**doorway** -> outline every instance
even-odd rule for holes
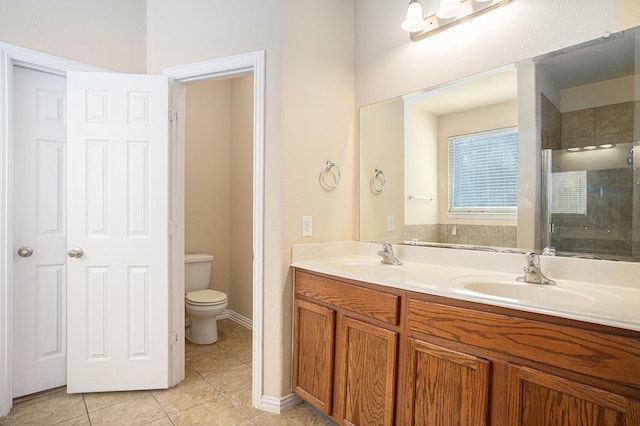
[[[186,86],[185,137],[185,253],[206,253],[213,257],[209,288],[224,292],[228,297],[228,315],[234,320],[252,329],[252,210],[252,191],[253,173],[252,169],[253,75],[236,77],[189,84]]]
[[[170,102],[172,106],[172,117],[184,116],[186,108],[186,84],[244,76],[250,73],[253,77],[252,168],[253,172],[252,193],[252,258],[253,262],[252,277],[252,405],[257,408],[274,412],[280,411],[270,400],[262,395],[263,296],[264,234],[264,125],[265,103],[265,51],[259,51],[166,69],[162,73],[171,79]],[[170,214],[175,228],[176,242],[172,247],[171,257],[173,261],[171,267],[172,279],[174,283],[172,300],[184,301],[184,247],[185,163],[184,159],[185,133],[184,120],[174,120],[171,129],[172,150],[171,181],[171,208]],[[184,378],[184,344],[172,346],[172,373],[171,382],[176,383]],[[184,342],[184,303],[174,303],[171,314],[173,328],[178,333],[176,337],[178,342]]]
[[[252,73],[254,77],[253,168],[253,284],[253,312],[252,397],[254,406],[271,411],[277,411],[262,396],[262,338],[263,242],[264,192],[263,181],[265,66],[265,53],[262,51],[166,69],[163,73],[172,80],[171,93],[174,107],[169,115],[175,119],[176,112],[184,112],[184,85],[191,82],[242,75]],[[11,356],[13,332],[13,321],[12,290],[14,241],[12,230],[13,220],[11,212],[12,198],[12,95],[11,90],[13,65],[19,65],[64,76],[67,71],[105,71],[98,68],[13,46],[0,42],[2,53],[0,67],[0,153],[0,174],[3,178],[0,187],[0,225],[3,230],[0,240],[0,333],[0,353],[6,361],[0,364],[0,416],[8,413],[11,407],[12,365],[14,361]],[[169,383],[174,385],[184,378],[184,345],[176,343],[184,340],[184,243],[184,229],[180,227],[184,220],[184,158],[182,149],[184,145],[184,127],[178,120],[170,127],[171,149],[170,180],[169,233],[176,237],[170,248],[170,262],[169,267],[171,286],[169,319],[171,332]]]

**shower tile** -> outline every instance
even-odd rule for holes
[[[600,135],[605,134],[628,132],[633,131],[634,117],[634,102],[627,102],[599,107],[595,109],[596,134]]]
[[[580,138],[586,138],[595,136],[595,109],[591,108],[582,110],[567,112],[562,114],[562,135],[563,147],[565,147],[565,140]]]

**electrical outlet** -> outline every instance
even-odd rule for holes
[[[308,237],[312,236],[312,216],[303,216],[302,219],[302,237]]]
[[[387,218],[387,231],[394,231],[395,227],[395,218],[393,215],[389,215]]]

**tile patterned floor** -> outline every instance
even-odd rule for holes
[[[283,414],[277,415],[257,410],[251,407],[251,331],[230,320],[219,320],[219,338],[218,343],[211,345],[197,345],[186,342],[186,380],[176,387],[165,390],[77,394],[67,394],[64,387],[15,400],[13,409],[6,418],[0,417],[0,425],[63,425],[67,426],[84,425],[219,425],[223,426],[242,425],[335,425],[332,421],[308,405],[302,404]]]

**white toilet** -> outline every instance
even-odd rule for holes
[[[185,254],[185,305],[187,314],[190,320],[190,326],[186,331],[186,336],[189,341],[198,344],[208,344],[215,343],[218,339],[217,324],[216,317],[227,308],[227,295],[222,292],[209,289],[209,284],[211,269],[212,256],[208,254]]]

